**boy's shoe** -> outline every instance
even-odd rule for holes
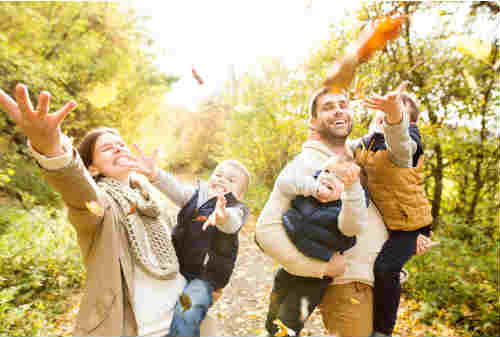
[[[408,280],[409,276],[409,272],[405,269],[403,268],[400,273],[400,284],[402,284],[406,282]]]
[[[369,337],[392,337],[379,332],[373,332],[373,334]]]

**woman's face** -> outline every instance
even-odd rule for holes
[[[94,176],[101,175],[119,180],[124,182],[128,182],[128,177],[131,172],[130,165],[134,163],[134,158],[126,144],[120,136],[110,133],[105,133],[98,137],[93,150],[92,163],[89,167],[89,172]]]

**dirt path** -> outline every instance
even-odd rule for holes
[[[267,311],[274,273],[277,267],[270,258],[261,253],[253,241],[253,234],[255,226],[255,219],[251,219],[240,233],[240,248],[237,262],[234,273],[228,286],[224,288],[223,295],[209,312],[218,319],[218,323],[223,328],[225,336],[253,336],[265,333],[264,324]],[[320,316],[317,309],[306,324],[303,335],[326,335],[326,331],[323,327]]]

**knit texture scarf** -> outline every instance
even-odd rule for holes
[[[148,274],[157,279],[170,279],[174,277],[179,270],[178,260],[171,240],[171,236],[166,224],[166,218],[161,216],[161,212],[158,201],[154,200],[152,193],[148,193],[145,185],[137,182],[139,188],[133,188],[128,185],[114,179],[107,177],[101,179],[98,184],[120,207],[119,222],[126,229],[132,253],[137,264]]]

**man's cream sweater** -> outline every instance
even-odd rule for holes
[[[282,225],[282,214],[291,207],[291,201],[298,195],[311,196],[317,188],[317,182],[312,176],[328,158],[335,155],[329,148],[319,141],[311,140],[303,143],[302,152],[298,155],[283,169],[278,178],[267,202],[258,219],[256,231],[256,240],[266,254],[270,256],[292,274],[300,276],[323,278],[327,267],[327,263],[304,255],[295,247],[288,237]],[[358,181],[350,189],[346,189],[342,196],[343,206],[339,221],[339,228],[345,235],[357,235],[357,242],[355,246],[345,252],[346,262],[346,270],[343,275],[335,277],[334,283],[347,283],[356,280],[373,286],[373,264],[376,257],[387,237],[387,231],[377,210],[371,203],[367,209],[364,194]]]

